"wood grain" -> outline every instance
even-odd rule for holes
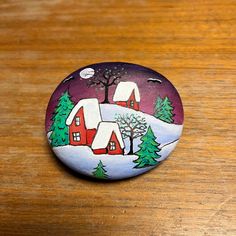
[[[1,137],[0,148],[0,189],[0,235],[171,235],[236,235],[236,108],[236,37],[236,2],[228,0],[224,1],[171,1],[144,1],[76,1],[68,0],[18,1],[2,0],[0,4],[0,56],[1,60],[0,87],[0,133]],[[142,176],[124,181],[110,183],[94,182],[73,173],[63,166],[52,154],[46,142],[44,131],[44,118],[48,100],[58,83],[71,72],[85,65],[102,61],[121,61],[137,63],[155,69],[171,80],[181,94],[185,110],[185,126],[182,138],[177,148],[167,161],[154,170]]]

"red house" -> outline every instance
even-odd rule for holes
[[[121,154],[122,156],[124,153],[124,144],[119,127],[117,123],[115,122],[100,122],[98,128],[97,132],[95,136],[91,147],[94,154],[102,154],[117,155]]]
[[[101,117],[99,105],[98,100],[94,98],[90,98],[92,99],[83,99],[78,102],[72,110],[66,121],[66,123],[69,127],[69,141],[71,145],[82,145],[91,146],[92,143],[97,130],[97,125],[98,127],[99,122],[101,122]]]
[[[135,110],[139,110],[140,96],[139,90],[137,84],[133,82],[120,82],[117,86],[115,93],[113,97],[113,101],[118,105],[125,107],[131,108]]]

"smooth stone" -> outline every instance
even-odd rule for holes
[[[75,171],[85,175],[101,179],[111,180],[128,178],[139,175],[155,167],[169,155],[175,148],[181,135],[183,127],[183,109],[180,97],[174,86],[162,75],[153,70],[139,65],[119,62],[112,62],[108,63],[100,63],[87,66],[80,69],[67,76],[59,85],[51,96],[46,113],[46,127],[47,137],[54,153],[63,163]]]

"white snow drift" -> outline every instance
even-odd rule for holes
[[[158,119],[151,115],[138,111],[117,105],[113,104],[100,104],[101,113],[103,121],[115,121],[115,115],[118,114],[124,115],[128,114],[130,115],[132,114],[137,115],[141,117],[144,117],[146,121],[148,126],[150,125],[157,139],[157,142],[163,145],[167,143],[169,143],[178,139],[181,135],[183,127],[183,125],[171,124],[162,121]],[[134,144],[140,143],[139,139],[134,139]],[[136,144],[136,149],[137,149],[137,145]]]
[[[95,155],[89,147],[85,146],[76,146],[66,145],[68,146],[57,147],[53,147],[53,150],[60,160],[72,169],[88,176],[92,176],[92,173],[97,166],[100,160],[105,166],[105,168],[110,179],[117,179],[128,178],[145,172],[155,167],[154,166],[143,168],[134,168],[136,164],[133,161],[137,159],[138,155],[109,155],[107,154]],[[156,137],[161,149],[159,153],[162,156],[156,161],[161,161],[167,158],[167,157],[174,149],[178,142],[178,138],[181,136],[183,125],[169,124],[157,119],[153,116],[127,108],[112,104],[101,104],[100,106],[101,112],[99,120],[97,110],[95,115],[97,124],[98,125],[101,120],[110,122],[101,122],[100,124],[104,123],[101,127],[104,131],[102,136],[97,137],[96,147],[101,146],[99,142],[106,143],[109,135],[103,135],[112,132],[110,130],[116,130],[118,125],[114,123],[114,127],[107,131],[106,123],[111,123],[115,121],[115,114],[133,114],[141,116],[139,117],[144,117],[148,125],[150,125]],[[134,153],[139,149],[138,144],[140,144],[140,139],[134,139]],[[124,139],[125,153],[129,152],[129,143],[128,139]],[[83,105],[78,103],[76,111]],[[95,103],[97,99],[92,99],[91,103]],[[96,124],[89,124],[91,128]],[[86,115],[92,115],[89,111]],[[68,124],[72,118],[68,119]],[[118,134],[117,138],[121,138]]]
[[[133,161],[139,157],[135,155],[106,155],[108,154],[97,155],[93,154],[90,148],[85,146],[67,146],[59,147],[54,147],[53,150],[59,159],[65,164],[72,169],[80,173],[88,176],[92,176],[92,173],[97,166],[100,160],[105,166],[106,174],[108,174],[109,178],[114,180],[132,177],[143,173],[154,168],[155,166],[148,167],[144,168],[134,168],[136,164]],[[172,145],[167,145],[162,149],[160,153],[162,157],[156,160],[161,161],[167,157],[177,143],[177,142],[170,144]]]

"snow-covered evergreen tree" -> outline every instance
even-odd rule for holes
[[[159,97],[158,98],[156,102],[154,114],[155,117],[165,122],[169,123],[173,123],[173,116],[174,118],[173,109],[174,109],[170,100],[167,96],[163,99]]]
[[[100,179],[107,179],[108,177],[109,176],[105,173],[107,172],[104,167],[105,167],[102,162],[101,160],[100,160],[96,168],[94,168],[94,172],[92,172],[93,176]]]
[[[66,92],[62,94],[62,95],[59,99],[58,105],[56,106],[52,119],[53,123],[52,123],[50,131],[52,132],[49,138],[51,141],[51,145],[55,147],[57,146],[61,146],[68,145],[69,143],[69,136],[68,127],[66,124],[66,120],[74,106],[73,102],[71,100],[70,96],[68,92]]]
[[[147,132],[141,138],[142,143],[138,145],[140,149],[134,154],[138,155],[138,159],[134,160],[135,161],[133,162],[138,164],[134,167],[137,168],[142,168],[155,165],[159,162],[155,159],[157,159],[161,157],[157,152],[161,151],[160,150],[159,146],[160,144],[156,142],[156,138],[150,126],[149,125]]]

